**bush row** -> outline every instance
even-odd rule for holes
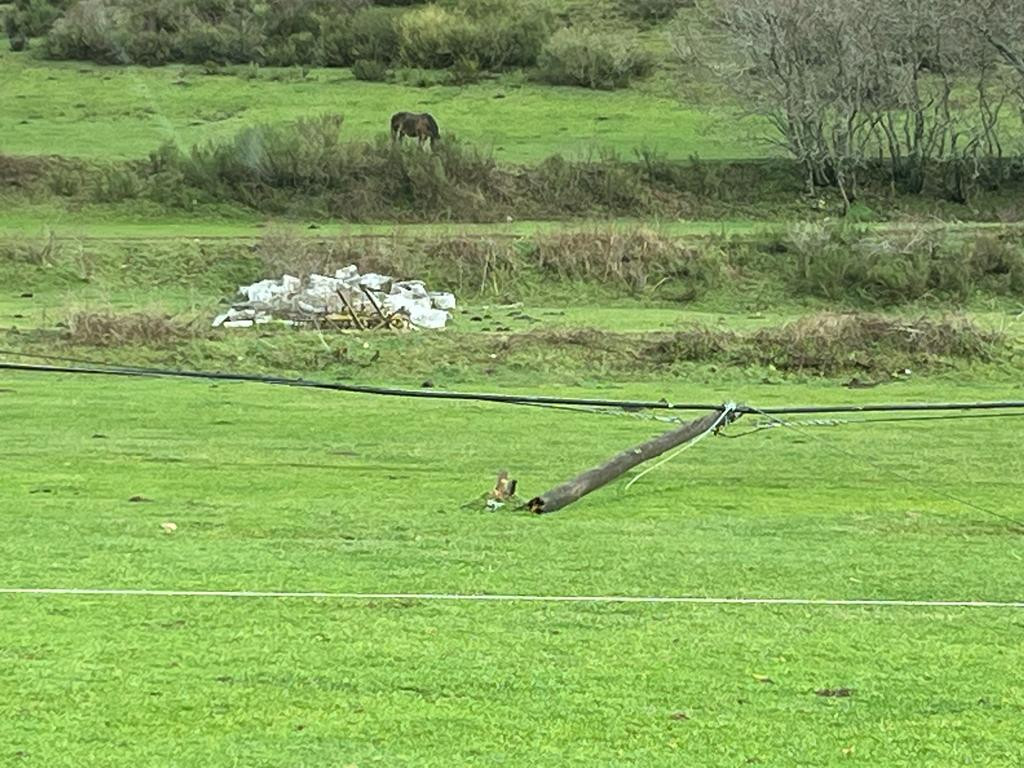
[[[492,155],[462,143],[448,130],[431,153],[420,152],[412,141],[393,146],[385,135],[374,141],[343,141],[341,116],[327,115],[291,123],[250,126],[232,138],[187,149],[165,145],[144,161],[99,164],[58,158],[11,158],[0,155],[0,180],[23,195],[43,191],[85,202],[112,203],[140,198],[174,209],[193,210],[199,205],[233,203],[270,214],[310,215],[351,220],[439,220],[498,221],[506,219],[583,217],[599,215],[715,218],[721,216],[825,217],[830,203],[817,198],[811,207],[802,193],[800,165],[788,160],[739,162],[671,161],[651,150],[640,150],[632,162],[611,153],[598,153],[572,160],[556,155],[531,166],[499,166]],[[1024,166],[1014,171],[986,203],[993,215],[1020,217],[1010,195],[1024,184]],[[880,214],[863,205],[859,215],[876,218],[891,206],[909,201],[891,199],[881,174],[875,188],[865,187],[865,199],[879,206]],[[810,246],[808,275],[820,268],[831,246],[827,242]],[[927,202],[929,212],[950,204],[934,199]]]
[[[235,203],[266,213],[326,216],[351,220],[442,220],[493,221],[501,219],[599,215],[681,215],[687,212],[689,193],[646,178],[643,167],[606,154],[571,161],[555,155],[535,166],[499,167],[492,155],[464,145],[448,131],[431,153],[420,151],[412,141],[393,145],[385,135],[376,141],[342,141],[342,117],[326,115],[289,124],[258,125],[244,129],[231,139],[184,150],[168,143],[144,161],[101,166],[53,165],[45,180],[51,193],[105,204],[142,198],[176,209],[190,209],[202,204]]]
[[[905,233],[880,235],[842,226],[807,225],[794,228],[776,243],[776,250],[785,255],[783,272],[791,289],[798,294],[878,305],[887,305],[923,300],[936,296],[956,300],[965,300],[978,291],[998,295],[1024,296],[1024,249],[1018,237],[1008,234],[985,234],[964,239],[935,228],[917,228]]]
[[[684,325],[674,332],[618,333],[590,329],[515,331],[508,327],[502,335],[465,333],[432,335],[416,345],[402,345],[400,339],[376,340],[374,356],[353,354],[340,342],[321,335],[280,332],[272,345],[255,334],[223,334],[210,330],[207,318],[177,319],[157,310],[128,313],[82,310],[69,314],[63,332],[41,332],[28,339],[34,349],[51,353],[56,342],[79,347],[118,347],[118,357],[166,364],[168,352],[189,360],[189,367],[238,368],[283,371],[309,371],[336,367],[353,372],[369,367],[389,369],[399,377],[446,375],[464,365],[485,367],[492,374],[498,366],[521,372],[542,367],[546,375],[575,374],[584,369],[591,376],[684,373],[695,365],[728,366],[748,370],[752,367],[786,375],[811,376],[867,375],[883,380],[908,367],[916,373],[945,370],[968,363],[988,363],[1012,359],[1006,336],[985,330],[963,318],[906,320],[870,314],[814,314],[790,323],[742,333],[695,324]],[[439,369],[437,360],[448,361]]]
[[[412,8],[398,7],[406,3],[369,4],[368,0],[287,0],[271,3],[245,0],[79,0],[75,3],[19,0],[19,8],[7,16],[12,44],[18,29],[37,35],[52,25],[46,41],[46,54],[52,58],[93,60],[100,63],[158,65],[170,62],[202,64],[256,63],[273,66],[321,66],[354,67],[359,79],[382,80],[392,66],[460,70],[455,82],[473,82],[479,73],[538,66],[536,75],[545,82],[600,88],[619,87],[652,71],[654,60],[635,36],[606,34],[573,28],[556,31],[555,17],[541,0],[453,0]]]
[[[963,303],[976,296],[1024,298],[1024,242],[1006,235],[985,233],[964,237],[927,229],[889,236],[841,226],[798,226],[783,234],[744,239],[682,240],[647,230],[565,233],[520,238],[326,239],[303,237],[284,230],[268,233],[255,250],[267,274],[325,272],[353,262],[365,270],[405,275],[419,275],[469,296],[483,294],[516,301],[535,292],[592,283],[619,294],[641,294],[669,301],[693,301],[713,290],[729,290],[730,285],[757,284],[772,305],[782,296],[791,301],[794,297],[848,307],[890,307],[917,302]],[[826,240],[831,244],[822,255],[817,246]]]

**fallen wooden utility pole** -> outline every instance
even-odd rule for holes
[[[597,466],[529,501],[527,505],[533,514],[548,514],[561,509],[611,482],[632,468],[693,440],[738,418],[740,414],[730,405],[714,411],[699,419],[682,425],[676,429],[621,453],[602,465]]]

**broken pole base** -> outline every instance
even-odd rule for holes
[[[559,510],[611,482],[629,470],[674,448],[691,441],[715,427],[728,424],[740,416],[735,411],[723,409],[714,411],[699,419],[685,424],[671,431],[635,447],[620,453],[602,465],[597,466],[529,501],[526,506],[533,514],[548,514]]]

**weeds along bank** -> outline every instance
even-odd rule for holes
[[[821,189],[839,197],[843,213],[862,200],[878,200],[880,186],[909,197],[934,194],[969,207],[1001,185],[1015,185],[1024,172],[1019,114],[1024,80],[1024,13],[1019,4],[950,0],[910,4],[879,0],[856,4],[810,0],[596,0],[591,4],[548,0],[443,0],[427,3],[315,0],[274,3],[240,0],[195,3],[184,0],[17,0],[5,19],[11,47],[25,47],[31,34],[45,34],[40,53],[56,59],[89,59],[105,64],[196,63],[212,74],[228,64],[350,67],[357,78],[425,85],[462,85],[480,80],[482,73],[515,70],[544,83],[602,89],[625,87],[660,70],[657,90],[686,82],[735,115],[757,115],[763,141],[772,142],[792,160],[801,186],[812,194]]]
[[[535,165],[499,165],[490,153],[463,143],[442,128],[442,140],[429,152],[420,151],[413,142],[394,144],[385,136],[376,141],[343,141],[341,116],[325,115],[288,124],[259,125],[241,130],[233,138],[184,149],[168,143],[140,161],[99,163],[72,158],[0,156],[0,181],[11,199],[42,201],[52,198],[70,205],[145,202],[173,211],[200,211],[205,206],[229,204],[265,214],[356,221],[492,221],[571,218],[598,215],[622,216],[713,217],[745,205],[790,204],[799,193],[799,175],[785,163],[673,163],[652,152],[640,152],[632,162],[607,152],[572,159],[556,154]]]
[[[455,321],[453,330],[412,336],[366,332],[339,334],[268,329],[260,332],[212,330],[206,317],[173,316],[154,309],[138,312],[81,309],[67,312],[59,327],[4,334],[5,346],[35,353],[123,363],[181,366],[185,368],[303,373],[313,371],[349,377],[420,382],[457,381],[486,377],[562,384],[607,378],[622,381],[681,376],[711,379],[727,371],[759,381],[778,376],[796,379],[853,377],[876,384],[929,375],[973,370],[1017,371],[1012,339],[980,326],[963,317],[905,318],[869,313],[838,314],[818,313],[745,332],[712,327],[699,323],[681,323],[676,329],[642,333],[580,328],[509,328],[497,333],[482,333],[465,316]],[[486,311],[487,322],[512,322],[510,310],[493,308]]]
[[[344,140],[341,115],[320,115],[290,123],[257,125],[243,129],[229,139],[186,148],[166,143],[142,161],[104,162],[56,157],[0,156],[0,182],[10,202],[55,200],[69,206],[147,203],[168,211],[198,211],[226,204],[269,215],[361,221],[457,221],[478,222],[606,216],[624,217],[715,218],[734,216],[802,218],[842,213],[847,205],[836,196],[806,195],[800,164],[787,160],[716,162],[669,160],[653,150],[639,150],[629,159],[608,152],[571,159],[556,154],[535,165],[501,165],[488,153],[445,133],[431,152],[421,151],[411,142],[396,144],[383,137],[375,141]],[[965,207],[938,179],[915,195],[896,194],[886,180],[886,170],[880,167],[872,185],[865,181],[860,205],[850,211],[856,217],[882,218],[909,210],[985,220],[1020,218],[1019,194],[1024,188],[1024,166],[1003,166],[999,175]]]
[[[784,231],[733,237],[673,238],[649,230],[554,233],[531,236],[317,237],[287,229],[272,230],[257,241],[188,239],[161,241],[78,240],[72,237],[0,238],[0,279],[18,289],[72,289],[83,286],[188,290],[202,302],[218,302],[243,284],[268,275],[327,273],[353,263],[363,272],[378,272],[403,277],[416,276],[468,300],[493,302],[582,297],[637,299],[681,307],[720,302],[736,311],[760,311],[802,303],[809,308],[860,309],[897,309],[905,307],[962,308],[982,300],[1014,307],[1024,301],[1024,242],[1015,230],[953,232],[943,228],[905,227],[895,230],[874,230],[839,224],[823,225],[803,224]]]
[[[648,232],[555,234],[531,238],[314,238],[287,231],[271,232],[257,242],[187,240],[167,242],[28,240],[0,240],[0,279],[23,298],[0,303],[0,314],[12,323],[0,336],[6,348],[116,360],[257,371],[326,372],[347,377],[463,381],[484,375],[526,380],[542,369],[552,381],[574,381],[578,376],[628,378],[706,375],[724,368],[755,376],[850,377],[887,381],[908,368],[918,375],[982,366],[1010,372],[1020,364],[1016,339],[950,312],[967,305],[1016,307],[1024,298],[1024,250],[1015,237],[992,235],[957,237],[924,231],[882,236],[849,229],[794,228],[790,233],[743,240],[712,239],[686,242]],[[273,329],[228,332],[212,330],[210,320],[241,285],[268,275],[326,273],[352,262],[363,270],[420,278],[458,295],[465,308],[445,333],[348,335]],[[762,315],[760,323],[712,326],[685,320],[651,332],[617,332],[586,318],[585,307],[607,305],[612,298],[622,307],[660,307]],[[559,312],[530,310],[531,306],[560,306],[577,311],[571,323]]]

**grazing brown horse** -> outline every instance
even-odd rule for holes
[[[390,125],[392,141],[399,141],[405,136],[417,138],[421,148],[428,139],[432,149],[434,142],[440,138],[438,126],[435,120],[430,114],[424,113],[420,114],[404,112],[398,112],[391,117]]]

